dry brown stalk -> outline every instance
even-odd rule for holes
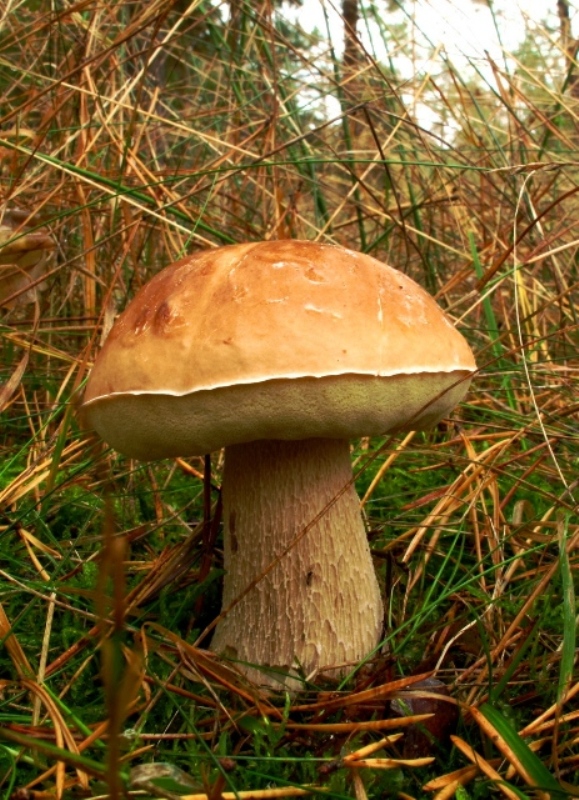
[[[352,784],[354,788],[355,796],[356,800],[368,800],[368,796],[363,782],[360,774],[354,771],[351,775]]]
[[[396,693],[404,690],[416,683],[431,677],[432,673],[428,672],[403,678],[360,692],[347,693],[337,697],[330,696],[315,703],[292,706],[292,712],[311,711],[321,710],[325,712],[331,712],[352,705],[375,702],[382,700],[387,697],[393,697]]]
[[[367,504],[376,488],[394,461],[403,453],[405,448],[412,440],[416,434],[416,432],[412,431],[407,434],[403,440],[388,457],[377,472],[360,502],[362,508]]]
[[[519,795],[504,785],[504,780],[498,771],[485,759],[476,752],[468,743],[456,736],[452,736],[452,740],[456,747],[470,760],[490,779],[496,783],[496,787],[509,800],[517,800]]]
[[[354,733],[364,731],[379,731],[411,726],[431,718],[433,714],[419,714],[406,717],[398,717],[391,719],[385,719],[355,722],[335,723],[298,723],[288,722],[285,726],[289,730],[295,730],[314,731],[328,733]]]
[[[381,749],[398,741],[403,737],[403,733],[385,737],[373,743],[348,754],[342,759],[342,763],[346,764],[371,755]]]
[[[457,785],[464,785],[474,778],[478,773],[478,767],[469,765],[458,769],[439,777],[433,779],[424,784],[422,788],[426,791],[437,791],[448,790],[448,787],[453,786],[455,792]],[[438,795],[434,796],[438,799]]]
[[[386,770],[391,769],[395,769],[402,766],[415,767],[417,768],[430,765],[435,761],[434,757],[422,757],[424,758],[408,759],[376,758],[366,759],[359,759],[354,761],[348,762],[346,766],[350,768],[361,768],[382,769]]]
[[[28,678],[34,674],[24,650],[20,644],[16,635],[12,629],[12,627],[1,603],[0,606],[0,638],[5,646],[18,674],[21,679]]]
[[[236,792],[222,792],[220,797],[224,800],[256,800],[275,800],[276,798],[299,797],[311,795],[314,792],[324,791],[324,787],[315,786],[310,790],[306,788],[290,787],[279,788],[260,790],[243,790]],[[211,800],[210,794],[202,793],[182,795],[180,800]]]
[[[471,707],[469,712],[481,729],[491,740],[497,748],[509,762],[510,764],[529,786],[534,787],[535,783],[516,754],[495,728],[477,708]],[[547,800],[547,794],[540,792],[537,794],[545,800]],[[514,793],[511,793],[514,797]]]

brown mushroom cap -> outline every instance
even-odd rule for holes
[[[143,459],[206,453],[224,446],[262,439],[348,438],[397,430],[431,427],[463,398],[476,366],[470,347],[434,301],[420,286],[403,274],[369,256],[335,246],[290,240],[228,246],[198,253],[165,268],[143,287],[116,322],[91,373],[84,400],[84,412],[89,423],[118,451]]]
[[[0,212],[0,307],[12,307],[34,301],[38,291],[45,287],[39,280],[47,271],[52,254],[57,244],[46,229],[31,230],[39,221],[37,216],[16,208],[2,208]]]

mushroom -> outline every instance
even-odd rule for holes
[[[410,278],[369,256],[332,245],[290,240],[234,245],[200,252],[166,268],[145,285],[115,323],[89,377],[83,407],[86,420],[112,447],[129,456],[145,460],[204,454],[226,447],[222,487],[224,530],[224,613],[215,630],[211,649],[236,659],[247,674],[264,684],[293,686],[295,677],[329,667],[338,676],[376,649],[383,629],[383,606],[352,477],[349,442],[353,437],[432,427],[464,397],[476,366],[470,347],[432,298]]]
[[[38,291],[42,288],[41,278],[46,272],[50,258],[56,246],[55,241],[46,230],[30,230],[39,223],[37,216],[16,208],[6,208],[0,211],[0,306],[10,308],[32,302],[36,299]]]

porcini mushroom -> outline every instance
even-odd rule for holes
[[[23,210],[14,208],[0,209],[0,307],[14,308],[14,306],[34,302],[42,285],[41,279],[47,270],[51,256],[57,244],[46,229],[38,229],[38,217]]]
[[[115,323],[90,375],[84,400],[84,415],[102,438],[123,454],[145,460],[209,453],[225,446],[225,463],[222,483],[225,569],[223,609],[241,598],[217,625],[211,648],[239,660],[253,678],[270,685],[283,685],[283,674],[309,673],[328,666],[339,674],[374,650],[382,633],[383,607],[352,478],[349,443],[352,437],[431,427],[463,398],[476,367],[471,348],[430,296],[410,278],[368,256],[335,246],[300,241],[274,241],[229,246],[198,253],[166,268],[145,285]],[[251,588],[245,591],[272,563],[274,567]]]

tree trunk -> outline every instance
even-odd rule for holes
[[[344,27],[344,68],[345,72],[355,68],[359,58],[357,38],[357,26],[359,15],[358,0],[343,0],[342,8],[342,12]]]

